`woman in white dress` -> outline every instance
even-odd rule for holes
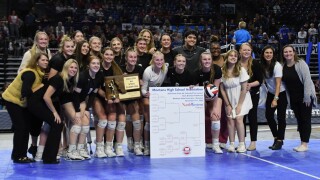
[[[239,145],[236,152],[241,153],[246,152],[245,141],[244,127],[243,120],[243,116],[247,114],[252,107],[252,103],[250,93],[246,89],[249,76],[244,68],[242,68],[238,60],[239,56],[237,50],[229,50],[226,54],[226,60],[222,68],[222,78],[221,91],[223,99],[225,103],[226,112],[228,119],[228,126],[230,145],[228,149],[229,152],[235,152],[235,148],[236,149],[234,144],[235,140],[235,131],[236,129],[239,141]]]

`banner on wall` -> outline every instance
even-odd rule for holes
[[[292,44],[292,45],[295,49],[298,55],[307,55],[308,51],[308,44]],[[318,51],[317,44],[313,44],[311,50],[311,55],[317,55],[318,53]]]

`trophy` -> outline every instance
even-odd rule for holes
[[[105,77],[106,91],[106,99],[110,100],[114,100],[117,98],[121,101],[125,101],[129,100],[138,99],[141,97],[140,86],[140,82],[139,75],[137,74],[125,74],[127,75],[109,76]]]

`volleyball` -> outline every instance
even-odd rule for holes
[[[205,99],[206,101],[210,101],[214,99],[214,98],[218,96],[219,88],[212,84],[209,84],[205,86],[204,95],[205,95]]]

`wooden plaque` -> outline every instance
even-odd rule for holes
[[[113,100],[117,98],[121,101],[131,100],[135,99],[139,99],[141,96],[139,75],[137,74],[128,74],[124,75],[112,76],[105,77],[106,98],[109,100]]]

